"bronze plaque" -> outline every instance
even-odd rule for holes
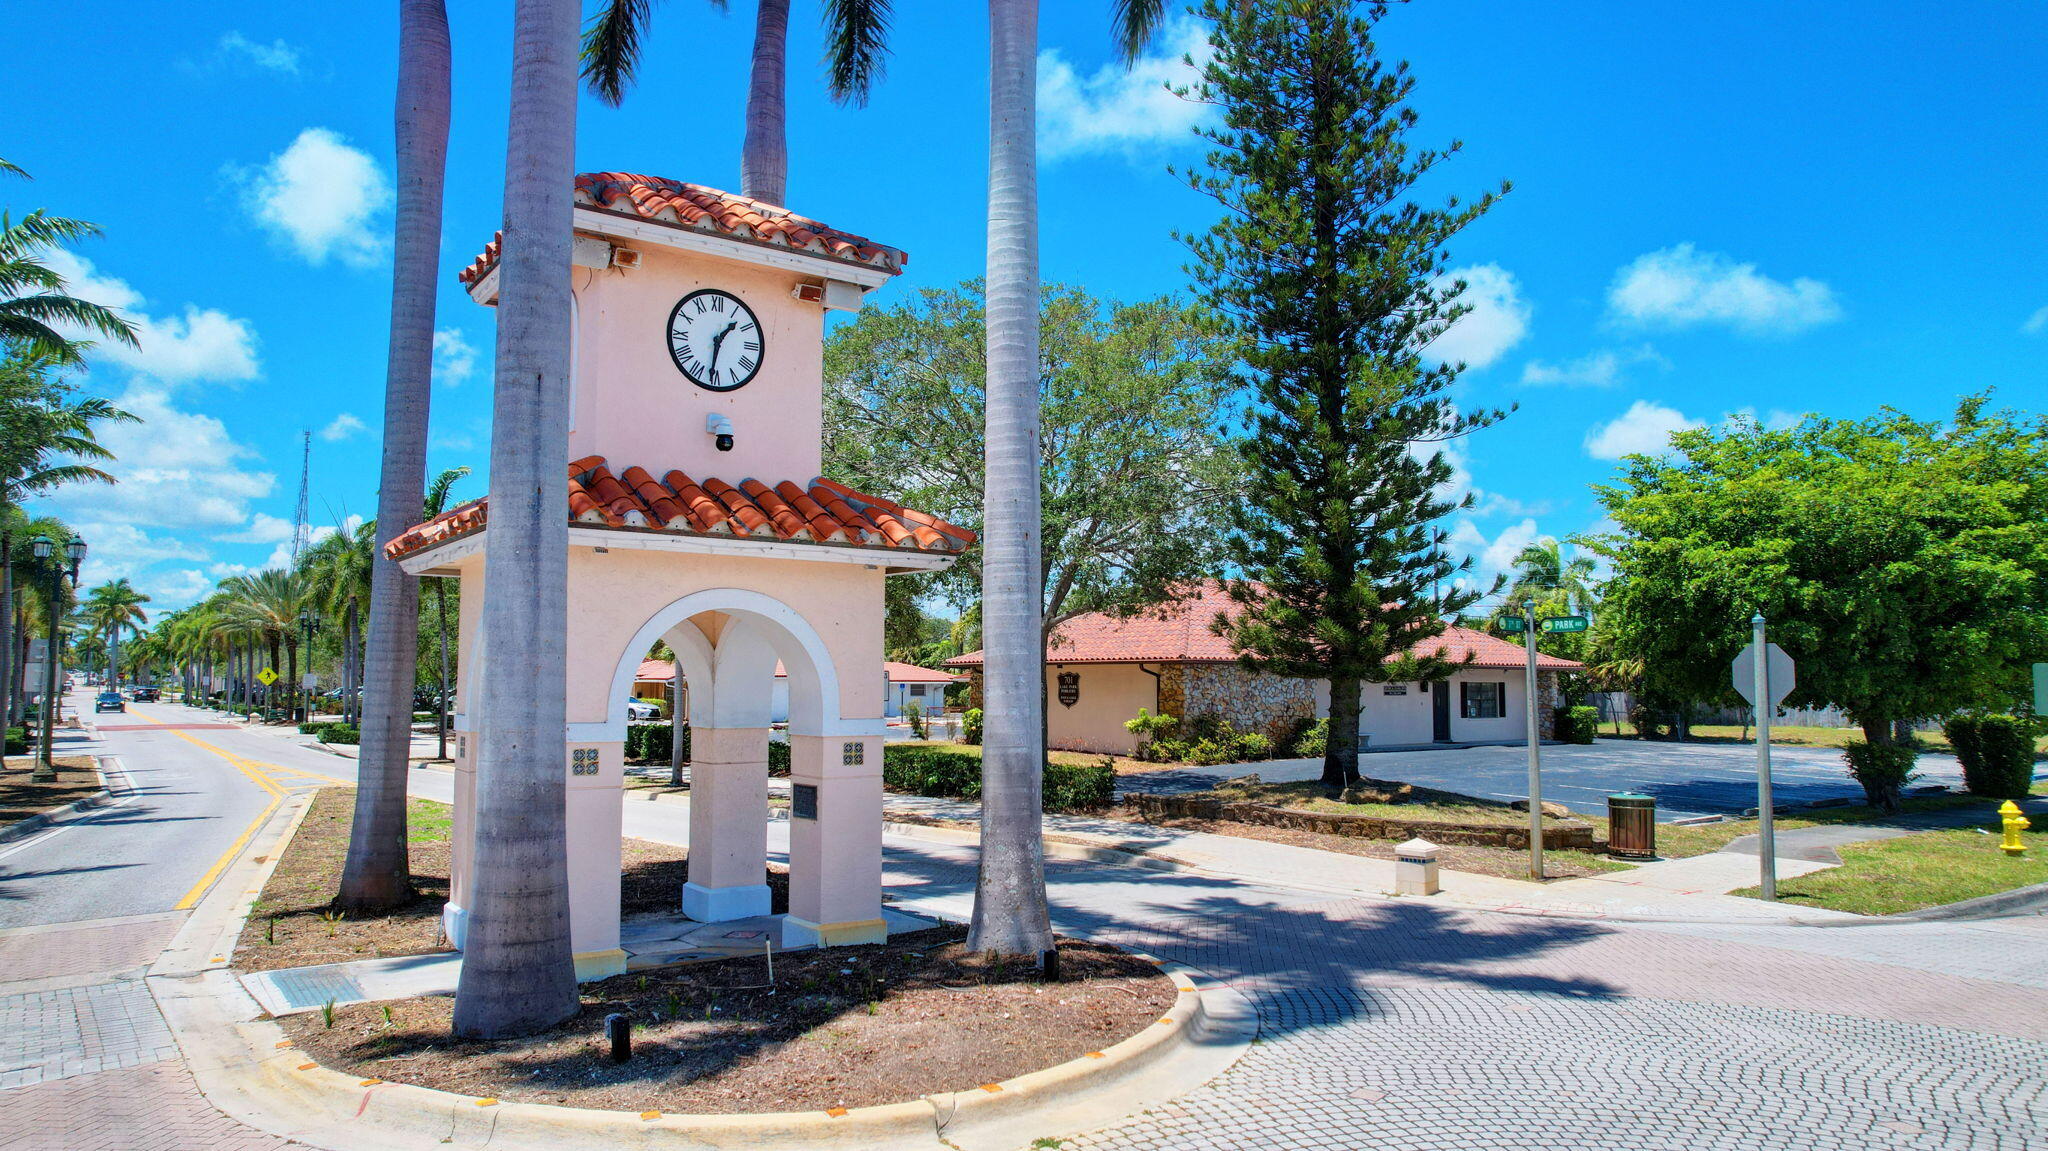
[[[1080,674],[1075,672],[1060,672],[1057,681],[1057,699],[1063,706],[1072,707],[1078,702]]]

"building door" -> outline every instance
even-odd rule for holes
[[[1438,742],[1450,742],[1452,709],[1450,683],[1446,681],[1438,681],[1432,685],[1433,731],[1433,741]]]

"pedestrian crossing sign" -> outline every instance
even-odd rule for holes
[[[258,673],[256,677],[261,683],[267,687],[272,685],[280,678],[279,674],[269,667],[265,667]]]

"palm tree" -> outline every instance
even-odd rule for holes
[[[12,530],[20,500],[74,482],[115,483],[115,478],[91,463],[109,461],[113,455],[96,440],[97,423],[131,420],[138,418],[97,397],[77,398],[54,377],[55,361],[44,354],[10,354],[0,361],[0,683],[13,683],[16,665],[9,632],[14,614],[13,572],[9,554],[15,541],[34,538]],[[16,696],[10,692],[0,704],[0,719],[12,724]]]
[[[358,683],[359,623],[361,605],[370,598],[377,545],[375,521],[349,529],[344,525],[315,543],[301,558],[300,565],[310,583],[312,602],[329,615],[343,619],[343,721],[357,722],[356,689]]]
[[[449,718],[448,711],[451,684],[449,660],[447,587],[449,581],[444,578],[433,580],[436,618],[436,634],[439,662],[437,681],[437,759],[447,760]],[[470,474],[471,469],[466,466],[442,470],[428,487],[423,509],[423,520],[431,520],[448,510],[450,492],[455,483]]]
[[[39,536],[55,541],[72,539],[75,534],[62,520],[46,516],[31,519],[17,507],[0,508],[0,531],[15,544],[0,559],[0,579],[8,590],[5,650],[0,657],[0,707],[8,718],[7,727],[24,720],[29,685],[25,677],[30,644],[34,636],[47,634],[46,605],[38,595],[13,593],[17,582],[47,598],[47,565],[38,563],[25,543]]]
[[[306,582],[300,572],[272,569],[231,578],[222,584],[227,596],[223,608],[226,618],[248,639],[244,646],[247,663],[254,664],[255,647],[267,648],[269,667],[275,669],[282,653],[287,659],[287,684],[297,682],[298,617],[307,605]],[[275,704],[275,693],[267,688],[264,695],[266,708]],[[254,678],[255,667],[248,667],[249,678]]]
[[[969,948],[1014,956],[1042,954],[1053,946],[1045,888],[1042,844],[1043,690],[1039,398],[1039,284],[1035,106],[1038,0],[989,0],[991,39],[991,119],[986,294],[986,430],[982,591],[985,673],[983,837]],[[1126,64],[1134,62],[1164,16],[1164,0],[1112,0],[1116,45]]]
[[[89,343],[64,334],[59,328],[87,329],[134,347],[138,341],[132,325],[109,308],[67,295],[64,278],[45,264],[44,253],[61,245],[99,235],[100,229],[89,222],[49,215],[38,208],[14,223],[6,213],[0,213],[0,344],[12,351],[18,347],[67,367],[81,363]],[[17,166],[0,159],[0,172],[24,177],[28,174]]]
[[[398,202],[395,222],[394,267],[375,553],[372,557],[369,634],[355,815],[337,900],[342,909],[373,910],[396,906],[412,897],[406,842],[406,790],[417,657],[418,581],[382,553],[382,545],[409,527],[423,497],[442,210],[451,101],[451,49],[444,0],[400,0],[400,79],[396,115]]]
[[[741,165],[741,195],[778,206],[787,204],[786,85],[786,50],[789,0],[759,0],[750,74]],[[836,103],[864,107],[873,85],[883,74],[890,7],[889,0],[826,0],[828,92]],[[641,39],[651,22],[652,0],[607,0],[590,22],[584,34],[582,50],[583,74],[593,94],[614,107],[621,103],[638,67]],[[725,0],[712,0],[721,9]]]
[[[1558,593],[1568,610],[1581,611],[1590,609],[1597,599],[1593,584],[1596,563],[1583,553],[1568,562],[1562,557],[1562,543],[1554,537],[1545,537],[1524,547],[1515,559],[1516,577],[1506,599],[1512,605],[1544,593]]]
[[[150,597],[140,592],[124,577],[98,586],[90,590],[79,612],[91,631],[105,637],[108,649],[109,690],[118,689],[120,681],[119,641],[123,630],[138,632],[147,621],[147,615],[140,605],[150,602]]]
[[[567,883],[564,756],[567,606],[568,507],[562,473],[567,427],[578,6],[574,0],[517,0],[514,25],[514,63],[506,167],[489,496],[491,512],[480,628],[491,639],[490,659],[474,673],[480,689],[472,895],[453,1021],[458,1036],[490,1039],[538,1030],[579,1010],[571,946]]]

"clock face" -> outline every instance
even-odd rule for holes
[[[673,360],[680,371],[697,386],[714,391],[732,391],[752,381],[763,360],[764,339],[757,318],[739,298],[720,290],[706,289],[690,293],[675,306],[669,319],[668,338]]]

